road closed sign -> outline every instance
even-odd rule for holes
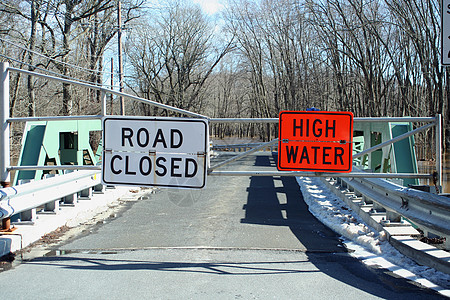
[[[207,121],[200,119],[176,118],[156,118],[109,116],[102,119],[103,132],[102,184],[107,185],[127,185],[184,188],[203,188],[206,184],[207,156],[209,142]]]
[[[279,142],[278,161],[277,168],[281,171],[303,171],[326,172],[351,172],[352,168],[352,156],[353,114],[350,112],[336,112],[316,111],[312,112],[298,111],[281,111],[279,117]]]

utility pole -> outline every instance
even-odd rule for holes
[[[122,32],[121,8],[121,3],[119,0],[118,5],[118,54],[119,74],[119,91],[123,93],[123,71],[122,52],[122,44],[121,40]],[[125,110],[124,101],[122,96],[119,97],[120,109],[120,114],[123,115],[125,114]]]
[[[111,89],[115,88],[114,87],[114,71],[113,57],[111,57],[111,79],[110,83],[111,85]],[[113,95],[111,92],[110,97],[110,115],[112,115],[114,114],[113,105]]]

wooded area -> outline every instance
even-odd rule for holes
[[[197,5],[190,1],[170,0],[163,2],[136,0],[123,0],[121,14],[124,33],[125,90],[142,97],[214,117],[277,117],[280,110],[303,110],[313,107],[323,110],[351,111],[357,117],[400,116],[428,116],[443,115],[447,150],[450,145],[449,95],[450,67],[440,66],[440,0],[228,0],[220,14],[208,15]],[[0,57],[14,66],[81,80],[109,87],[111,75],[104,69],[109,69],[110,57],[116,55],[118,26],[118,0],[0,0]],[[100,110],[98,93],[15,73],[11,77],[11,116],[98,114]],[[211,132],[218,137],[237,136],[267,140],[277,136],[275,125],[243,124],[237,125],[214,125]],[[126,113],[144,115],[170,115],[165,111],[126,102]],[[431,132],[418,138],[421,156],[427,159]],[[109,109],[118,112],[118,100],[114,99]],[[117,82],[117,66],[113,72]]]

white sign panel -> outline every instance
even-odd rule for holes
[[[102,119],[103,135],[102,184],[107,185],[126,185],[195,188],[202,188],[206,185],[207,154],[209,142],[207,121],[203,119],[138,117],[109,116]]]
[[[450,0],[442,0],[441,26],[441,61],[443,65],[450,65]]]

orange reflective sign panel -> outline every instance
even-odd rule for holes
[[[346,173],[352,171],[352,158],[353,116],[352,112],[304,111],[281,111],[279,117],[279,140],[278,161],[277,168],[281,171],[303,171],[326,172],[341,172]]]

